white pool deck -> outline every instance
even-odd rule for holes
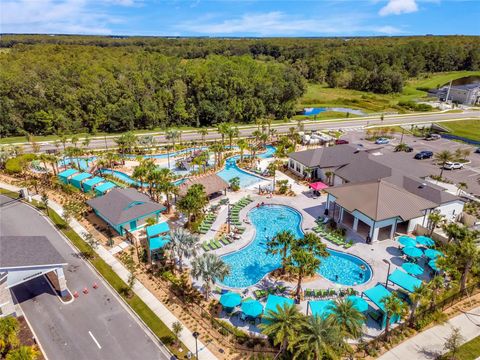
[[[240,218],[246,230],[239,240],[211,252],[219,256],[240,250],[253,240],[255,233],[254,227],[250,224],[243,221],[247,218],[247,213],[258,204],[276,204],[289,206],[300,212],[303,218],[302,223],[302,230],[307,231],[316,226],[315,220],[323,215],[326,196],[313,197],[311,192],[307,187],[296,182],[286,175],[277,171],[276,180],[288,179],[296,195],[291,197],[276,195],[270,198],[264,195],[258,195],[258,183],[255,188],[243,189],[235,193],[229,192],[227,196],[232,204],[248,195],[254,201],[240,211]],[[353,287],[359,294],[379,283],[385,284],[389,265],[382,260],[387,259],[391,265],[390,273],[401,266],[404,260],[396,242],[392,240],[385,240],[368,245],[356,234],[349,231],[347,235],[348,240],[353,240],[354,245],[348,249],[335,245],[327,240],[322,239],[331,249],[345,252],[359,257],[369,264],[373,274],[371,279],[366,283],[354,286],[343,286],[334,283],[320,276],[314,280],[302,283],[302,288],[323,289],[332,288],[337,289]],[[272,279],[267,275],[258,283],[246,289],[230,289],[241,293],[245,297],[253,297],[253,290],[270,288],[276,285],[283,285],[288,287],[287,293],[296,288],[296,283],[286,282],[278,282]],[[226,223],[228,209],[227,205],[221,205],[217,218],[209,232],[200,238],[200,243],[206,240],[212,239],[221,226]],[[249,332],[258,334],[259,330],[255,325],[243,322],[237,315],[232,317],[227,314],[222,314],[223,319]],[[378,325],[368,317],[365,332],[366,337],[379,335],[381,331]],[[302,312],[306,313],[308,299],[301,301],[300,306]],[[193,283],[198,287],[203,286],[200,280]],[[392,283],[389,283],[389,289],[395,289]],[[230,288],[216,284],[225,290]],[[425,273],[425,281],[429,275]],[[217,199],[213,203],[221,200]]]

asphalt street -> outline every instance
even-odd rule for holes
[[[329,120],[310,122],[306,122],[304,125],[305,130],[312,130],[352,128],[375,125],[412,124],[426,123],[439,121],[468,119],[478,117],[480,120],[480,111],[471,111],[463,113],[440,113],[413,115],[405,115],[385,116],[383,122],[379,117],[366,119],[364,118],[357,118],[349,120],[342,119],[333,121]],[[95,149],[103,149],[117,146],[112,135],[105,138],[92,138],[88,148]],[[194,131],[190,133],[186,131],[182,133],[182,141],[186,141],[201,140],[201,135]],[[290,127],[295,126],[292,122],[284,124],[276,124],[271,126],[280,134],[288,132]],[[240,129],[240,137],[248,137],[256,130],[256,126],[244,129]],[[209,140],[220,139],[222,136],[212,129],[204,139]],[[56,149],[52,142],[43,142],[39,144],[42,152],[48,149]],[[159,144],[166,143],[165,134],[154,135],[155,141]],[[24,144],[25,151],[31,151],[30,145]]]
[[[78,255],[78,254],[46,219],[34,209],[18,201],[12,202],[8,197],[0,196],[0,235],[45,235],[68,263],[65,273],[67,284],[72,293],[77,290],[80,295],[73,303],[64,304],[53,293],[45,278],[40,277],[15,287],[13,291],[22,309],[33,328],[49,360],[62,359],[82,360],[103,359],[108,360],[153,359],[169,359],[170,357],[162,345],[157,342],[101,279]],[[87,286],[89,293],[85,295],[81,290]],[[93,289],[94,282],[99,285],[99,289]]]

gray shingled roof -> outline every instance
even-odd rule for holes
[[[396,217],[400,217],[404,221],[423,216],[423,210],[431,208],[435,208],[437,204],[414,194],[402,188],[383,180],[382,180],[361,183],[347,184],[336,187],[325,189],[326,192],[336,197],[335,202],[350,212],[357,210],[373,220],[378,221]]]
[[[132,188],[121,189],[119,188],[114,188],[111,191],[104,195],[87,201],[87,204],[97,211],[112,224],[117,225],[139,218],[157,211],[162,211],[166,209],[163,205],[153,201],[146,195]]]
[[[320,148],[296,152],[290,153],[289,157],[308,167],[319,167],[323,168],[332,167],[336,167],[350,163],[354,158],[355,154],[358,152],[355,146],[348,144],[344,144],[340,145],[336,145],[331,147]]]
[[[392,169],[385,165],[379,163],[370,158],[368,153],[364,152],[358,154],[358,156],[354,161],[335,170],[334,173],[349,182],[362,182],[381,179],[392,175]]]
[[[50,265],[67,265],[66,261],[45,236],[0,236],[0,268],[9,268],[35,266]]]

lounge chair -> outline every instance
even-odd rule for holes
[[[225,237],[221,237],[220,240],[220,242],[224,244],[225,245],[229,245],[231,242]]]
[[[207,252],[211,250],[208,243],[207,242],[203,242],[202,245],[203,250],[206,252]]]
[[[368,315],[375,321],[379,323],[382,321],[383,315],[376,311],[372,310],[370,310],[369,312],[368,310]]]
[[[255,290],[254,293],[255,297],[258,299],[266,297],[268,294],[269,293],[265,290]]]

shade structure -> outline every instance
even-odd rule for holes
[[[320,191],[324,189],[329,187],[328,185],[324,183],[319,181],[319,182],[310,183],[309,186],[312,189],[316,191]]]
[[[353,303],[353,307],[359,311],[362,312],[364,312],[368,310],[369,306],[367,301],[359,296],[353,295],[351,295],[346,298],[349,300]]]
[[[441,252],[437,250],[433,249],[428,249],[425,251],[425,255],[430,259],[435,259],[440,256],[441,256],[445,255]]]
[[[398,242],[402,245],[406,247],[414,247],[418,244],[417,243],[413,238],[406,236],[401,236],[398,240]]]
[[[334,301],[332,300],[320,300],[316,301],[309,301],[308,304],[309,309],[310,307],[311,315],[314,316],[327,317],[328,315],[332,313],[332,308],[334,305]]]
[[[406,247],[401,250],[407,255],[413,258],[418,258],[422,256],[423,255],[423,251],[421,249],[414,247]]]
[[[424,236],[417,236],[416,239],[417,243],[428,247],[435,246],[435,242],[430,237]]]
[[[168,223],[166,221],[146,227],[146,233],[148,237],[154,237],[160,235],[160,234],[169,232],[170,230]]]
[[[163,248],[169,243],[171,239],[169,235],[164,236],[156,237],[149,239],[150,249],[150,251],[158,250]]]
[[[384,329],[386,324],[385,308],[384,304],[382,300],[387,297],[391,296],[391,292],[386,289],[383,285],[378,284],[374,287],[364,291],[363,294],[367,297],[381,310],[383,315],[382,319],[381,324],[382,329]],[[390,319],[390,325],[400,320],[400,317],[397,315],[393,315]]]
[[[398,269],[396,269],[393,273],[389,275],[388,280],[402,288],[410,292],[414,292],[415,288],[422,286],[422,281]]]
[[[263,311],[263,306],[260,302],[256,300],[251,299],[242,303],[241,308],[242,311],[245,316],[253,317],[257,317],[261,315]]]
[[[437,259],[433,259],[429,261],[428,264],[433,270],[438,272],[439,271],[441,270],[437,267],[436,260]]]
[[[402,264],[402,267],[407,273],[415,276],[423,274],[424,270],[422,267],[417,264],[409,262],[405,262],[407,263]]]
[[[242,299],[240,295],[238,293],[232,292],[227,292],[229,293],[224,294],[220,297],[220,301],[221,305],[227,308],[232,308],[240,304]]]
[[[267,301],[265,307],[265,312],[267,312],[271,310],[275,312],[277,311],[277,306],[283,307],[286,305],[290,306],[294,304],[294,300],[288,298],[270,294],[267,298]]]

